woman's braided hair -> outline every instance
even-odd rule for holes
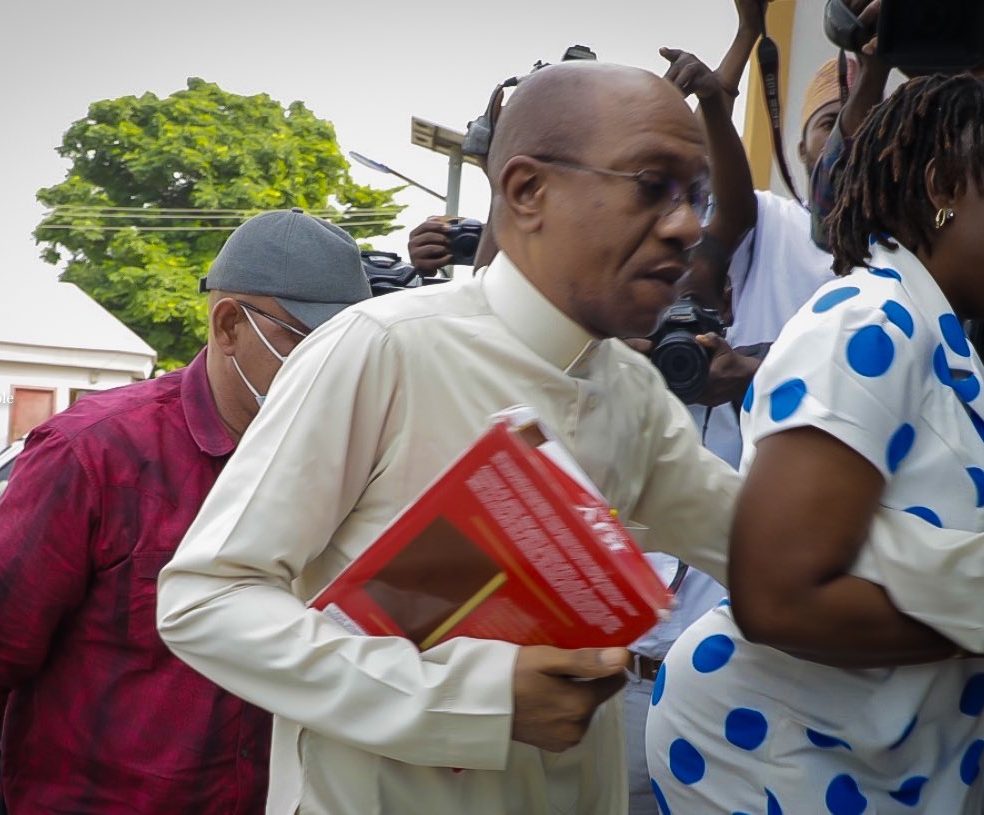
[[[869,236],[876,236],[884,243],[890,235],[911,251],[932,248],[936,207],[932,204],[926,187],[925,168],[935,158],[935,183],[938,190],[959,195],[970,177],[980,190],[984,190],[984,82],[968,73],[950,76],[936,75],[912,79],[872,110],[859,129],[844,170],[836,183],[836,204],[827,221],[835,271],[842,275],[870,260]]]

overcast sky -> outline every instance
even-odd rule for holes
[[[537,58],[554,63],[573,42],[591,46],[604,60],[664,71],[659,46],[685,47],[715,65],[730,43],[736,21],[733,0],[499,0],[495,3],[303,0],[172,0],[162,3],[50,0],[4,0],[0,5],[0,155],[3,161],[3,193],[0,197],[0,273],[6,286],[46,271],[30,234],[44,213],[34,196],[38,188],[62,181],[68,166],[54,151],[70,123],[84,116],[91,101],[150,91],[162,97],[185,87],[187,76],[197,76],[240,94],[268,93],[283,104],[302,99],[318,116],[333,121],[343,151],[359,151],[441,192],[446,187],[447,159],[409,143],[411,114],[460,130],[484,109],[490,90],[503,78],[528,71]],[[429,215],[443,212],[443,203],[411,187],[397,197],[407,208],[399,219],[405,230],[374,241],[377,247],[406,255],[407,231]],[[463,168],[461,213],[484,219],[488,203],[487,185],[476,167]],[[360,182],[390,187],[396,180],[355,164],[351,175]],[[741,122],[744,93],[735,112]]]

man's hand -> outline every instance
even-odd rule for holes
[[[659,49],[659,54],[670,62],[670,67],[663,77],[676,85],[686,97],[693,93],[702,103],[717,97],[723,97],[726,93],[716,73],[693,54],[685,51],[663,47]]]
[[[882,101],[891,67],[876,55],[878,42],[877,36],[873,36],[856,55],[859,66],[858,76],[854,82],[847,101],[840,114],[838,124],[842,136],[848,139],[853,137],[870,110]],[[881,0],[848,0],[849,7],[858,17],[863,26],[871,31],[876,31]]]
[[[848,7],[857,17],[862,26],[872,31],[876,30],[881,0],[847,0]],[[861,55],[874,56],[877,46],[877,36],[873,36],[862,48]]]
[[[760,360],[742,355],[734,351],[722,337],[716,334],[706,334],[697,336],[696,341],[711,354],[708,383],[696,402],[711,407],[738,400],[742,398],[760,364]]]
[[[715,246],[713,240],[708,240],[705,234],[705,238],[695,251],[692,258],[692,265],[676,283],[675,287],[677,299],[688,296],[698,301],[703,307],[717,310],[723,316],[728,309],[724,291],[727,285],[727,273],[731,258],[726,251],[720,250],[714,255]]]
[[[552,752],[561,752],[578,744],[584,737],[596,708],[622,688],[625,681],[624,669],[629,663],[629,651],[619,648],[566,650],[545,646],[521,647],[514,671],[513,683],[514,705],[512,739]]]
[[[413,230],[410,234],[408,246],[409,257],[411,265],[420,272],[425,275],[435,274],[438,270],[451,262],[452,256],[447,236],[448,224],[438,216],[433,216]]]

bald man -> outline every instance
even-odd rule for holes
[[[317,331],[291,355],[252,425],[159,582],[158,626],[173,652],[219,684],[275,714],[268,813],[319,815],[471,815],[624,814],[626,805],[622,726],[616,694],[629,653],[621,648],[570,651],[459,637],[422,652],[404,638],[357,636],[305,603],[362,551],[487,425],[490,414],[516,404],[530,404],[555,431],[622,517],[640,525],[640,542],[663,549],[723,579],[724,547],[737,480],[731,469],[700,447],[692,421],[648,361],[618,339],[648,335],[673,295],[707,207],[707,168],[700,126],[675,87],[645,71],[592,63],[569,63],[544,69],[522,83],[502,115],[489,160],[494,186],[493,219],[501,250],[488,269],[466,282],[396,294],[352,307]]]

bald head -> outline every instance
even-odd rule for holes
[[[488,161],[489,176],[494,192],[498,187],[502,170],[511,158],[521,155],[574,159],[607,128],[618,129],[620,120],[638,114],[649,116],[657,109],[668,108],[685,117],[694,118],[676,87],[648,71],[619,65],[584,61],[572,61],[544,68],[523,79],[498,118]],[[695,118],[692,124],[700,137]]]
[[[640,337],[651,332],[660,310],[673,301],[673,284],[685,269],[687,248],[698,242],[707,170],[706,148],[699,123],[676,87],[644,70],[581,61],[548,67],[524,79],[504,108],[496,128],[488,164],[493,189],[492,228],[499,247],[549,301],[595,336]]]

